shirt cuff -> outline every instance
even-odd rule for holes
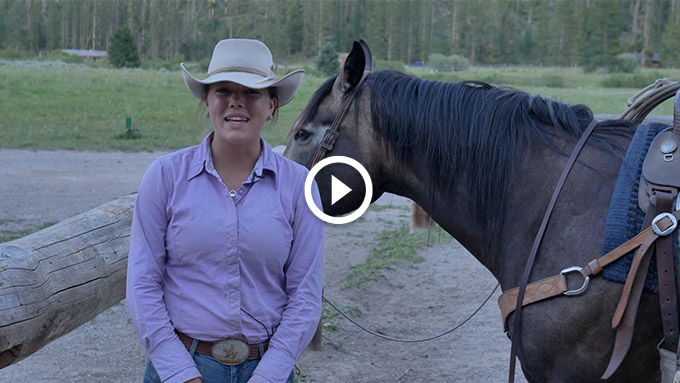
[[[249,383],[285,383],[290,375],[296,362],[285,353],[272,347],[269,347],[258,364]]]
[[[150,353],[150,358],[155,369],[163,383],[183,383],[196,377],[200,377],[201,375],[191,355],[178,338],[172,340],[163,348]]]

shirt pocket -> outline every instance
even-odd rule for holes
[[[182,266],[190,265],[195,267],[218,266],[224,263],[230,248],[235,249],[237,245],[235,218],[228,219],[228,212],[215,206],[210,207],[205,204],[195,204],[194,206],[176,211],[171,220],[168,229],[168,261],[169,265]]]

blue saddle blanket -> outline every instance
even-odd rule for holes
[[[636,235],[641,231],[644,218],[644,214],[638,205],[638,188],[642,170],[642,163],[655,136],[669,126],[667,125],[656,123],[638,125],[620,170],[608,213],[602,251],[602,255],[606,254]],[[634,252],[630,252],[619,260],[604,268],[603,277],[612,281],[625,282],[632,263]],[[652,257],[644,288],[649,291],[658,292],[658,284],[656,258]],[[678,254],[677,229],[674,233],[673,249],[676,265],[678,261]]]

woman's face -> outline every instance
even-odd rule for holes
[[[210,85],[205,101],[211,123],[215,131],[215,137],[231,144],[252,144],[254,140],[259,144],[260,135],[269,115],[273,113],[277,105],[277,98],[271,97],[268,89],[253,89],[231,82],[221,82]]]

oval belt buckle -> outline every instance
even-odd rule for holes
[[[227,339],[214,343],[211,349],[212,357],[221,364],[231,366],[239,365],[248,359],[249,355],[249,347],[245,342],[234,339]]]

